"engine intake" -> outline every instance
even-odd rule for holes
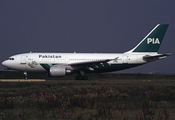
[[[58,77],[65,76],[66,74],[70,74],[71,72],[71,70],[66,70],[66,68],[62,66],[53,66],[50,68],[49,75],[50,76],[54,77]]]

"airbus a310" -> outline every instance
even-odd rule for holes
[[[79,75],[74,79],[79,80],[86,80],[89,78],[84,74],[87,73],[97,73],[108,72],[117,71],[134,67],[138,66],[157,60],[159,60],[171,55],[173,55],[169,53],[165,54],[158,54],[158,51],[163,39],[169,25],[167,24],[158,24],[138,45],[129,51],[128,52],[120,53],[27,53],[10,56],[9,59],[2,62],[2,65],[10,69],[19,71],[23,71],[27,80],[27,72],[47,72],[49,76],[54,77],[59,77],[67,75],[72,73],[76,73]]]

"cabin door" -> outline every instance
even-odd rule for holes
[[[123,58],[123,64],[128,64],[128,56],[124,55]]]
[[[26,64],[27,56],[22,56],[21,59],[21,64]]]

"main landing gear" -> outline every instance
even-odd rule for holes
[[[88,80],[88,77],[86,76],[76,76],[75,79],[78,80]]]
[[[85,71],[81,70],[78,72],[78,76],[75,77],[76,80],[88,80],[88,77],[86,76],[84,76],[84,72]]]

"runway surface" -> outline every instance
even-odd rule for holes
[[[127,79],[129,80],[123,79],[125,80],[120,79],[112,80],[108,79],[104,80],[53,80],[39,79],[27,79],[29,80],[21,79],[0,79],[0,82],[45,82],[46,81],[48,82],[51,81],[49,82],[53,81],[57,81],[60,82],[60,81],[64,82],[62,81],[67,82],[71,82],[69,81],[73,82],[76,81],[74,82],[82,81],[80,82],[85,81],[99,82],[102,81],[100,82],[105,81],[125,81],[125,82],[129,81],[127,82],[132,81],[136,81],[149,82],[158,81],[156,82],[161,81],[168,81],[166,82],[170,81],[174,81],[175,83],[175,80],[158,80],[160,79],[154,80],[156,79],[152,80],[141,80]]]
[[[43,82],[47,80],[44,79],[27,79],[29,80],[21,79],[0,79],[0,82]]]

